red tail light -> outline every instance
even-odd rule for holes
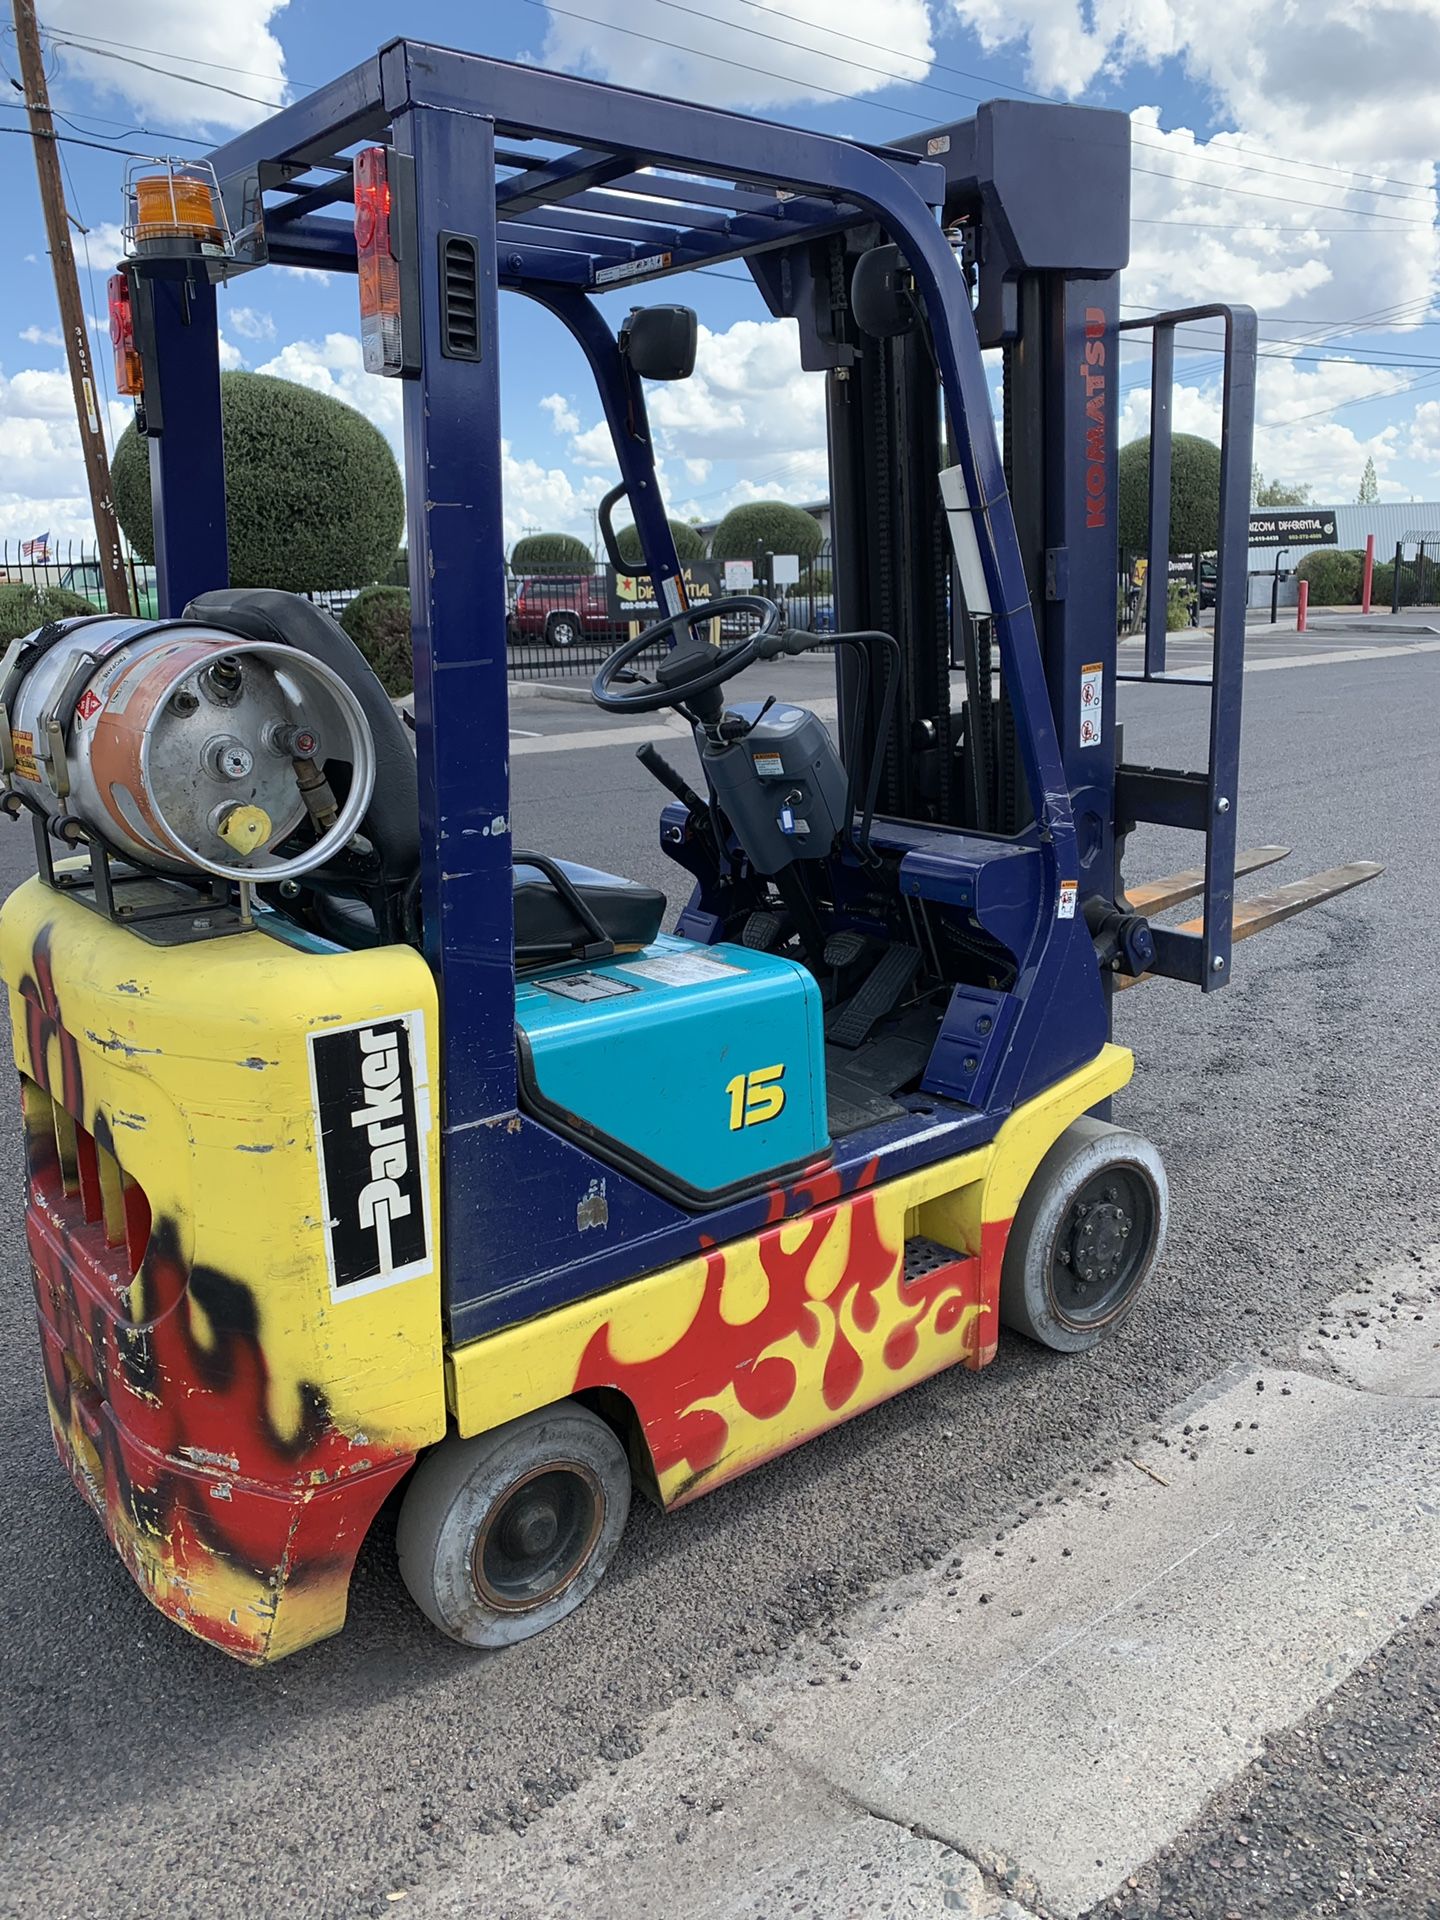
[[[386,148],[375,146],[363,149],[356,157],[354,173],[355,238],[357,251],[363,360],[367,372],[397,376],[403,369],[400,269],[391,246],[391,199]]]
[[[110,276],[107,284],[110,334],[113,348],[117,391],[123,395],[135,397],[143,393],[143,366],[135,343],[129,277],[123,271]]]

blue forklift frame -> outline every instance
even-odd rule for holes
[[[457,1344],[806,1208],[808,1188],[765,1192],[701,1215],[683,1210],[529,1117],[517,1092],[497,305],[502,288],[533,297],[568,326],[592,369],[652,578],[673,596],[684,592],[655,474],[643,392],[592,295],[731,260],[753,261],[756,283],[783,312],[787,249],[869,222],[900,247],[928,316],[950,450],[961,471],[1033,820],[1012,838],[880,822],[902,859],[901,892],[987,913],[1020,963],[1008,995],[958,988],[945,1028],[952,1071],[905,1116],[844,1137],[834,1151],[840,1192],[984,1143],[1015,1105],[1096,1055],[1108,1035],[1109,992],[1077,894],[1119,895],[1118,856],[1126,827],[1149,818],[1203,830],[1208,845],[1204,934],[1157,933],[1156,969],[1210,988],[1228,979],[1238,737],[1254,315],[1231,312],[1224,523],[1210,772],[1119,769],[1114,721],[1117,278],[1128,221],[1128,128],[1122,115],[1001,103],[909,150],[848,141],[403,39],[211,154],[237,242],[229,271],[267,263],[355,272],[354,224],[324,210],[352,199],[355,148],[389,145],[399,233],[410,273],[404,416],[426,950],[442,1005],[443,1216],[450,1339]],[[145,322],[146,398],[161,616],[227,581],[216,293],[205,271],[131,262]],[[1013,332],[1012,267],[1046,267],[1055,291],[1045,340],[1021,340],[1048,368],[1044,553],[1021,552],[980,347]],[[474,246],[477,351],[456,355],[446,332],[445,246],[458,237]],[[1096,257],[1064,254],[1077,187],[1066,167],[1097,151],[1102,159]],[[973,195],[987,224],[978,303],[945,226],[956,193]],[[591,1192],[603,1180],[609,1232],[593,1233],[567,1197]],[[1098,665],[1104,716],[1099,740],[1082,738],[1082,699]],[[1157,409],[1155,471],[1168,470],[1168,415]],[[1029,229],[1056,257],[1025,259]],[[681,929],[704,938],[702,914]]]

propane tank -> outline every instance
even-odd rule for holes
[[[52,819],[71,818],[119,854],[145,868],[171,873],[195,871],[246,883],[293,878],[325,862],[354,836],[368,808],[375,777],[373,742],[357,697],[332,669],[304,652],[278,643],[247,640],[201,623],[86,619],[14,642],[0,667],[0,764],[11,792]],[[324,770],[330,759],[347,763],[351,772],[343,803],[337,803]],[[279,851],[308,817],[314,838],[299,850]]]

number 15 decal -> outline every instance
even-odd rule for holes
[[[733,1131],[775,1119],[785,1106],[785,1092],[782,1084],[784,1065],[780,1063],[735,1076],[725,1087],[730,1103],[729,1129]]]

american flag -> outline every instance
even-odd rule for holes
[[[22,543],[20,549],[20,559],[39,562],[49,562],[49,531],[31,540]]]

